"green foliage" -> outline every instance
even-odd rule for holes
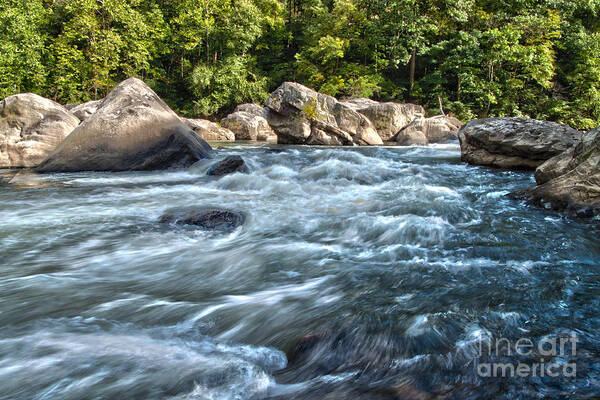
[[[202,65],[196,67],[191,74],[192,83],[197,100],[193,103],[193,110],[186,110],[190,114],[199,114],[203,116],[209,116],[217,113],[220,109],[246,102],[263,102],[267,97],[267,79],[253,72],[253,60],[242,56],[233,56],[216,64]]]
[[[41,0],[20,1],[16,0],[3,0],[0,4],[0,98],[16,93],[29,91],[42,93],[46,82],[46,66],[44,62],[44,44],[46,40],[47,30],[46,24],[47,14]]]
[[[317,120],[321,117],[320,116],[318,105],[316,97],[312,99],[303,107],[302,111],[302,115],[307,119],[312,121],[313,120]]]
[[[237,103],[263,101],[268,92],[287,80],[297,81],[325,93],[339,97],[371,97],[382,100],[419,102],[436,114],[441,100],[444,109],[464,120],[488,116],[522,115],[563,122],[584,130],[600,125],[600,0],[573,1],[569,0],[172,0],[59,0],[4,0],[0,5],[0,97],[29,90],[63,102],[78,102],[102,97],[119,81],[133,75],[144,79],[179,112],[192,116],[220,115],[231,110]]]
[[[150,64],[154,56],[158,54],[159,43],[164,36],[165,27],[159,8],[143,0],[135,0],[124,2],[117,0],[107,0],[100,2],[93,0],[65,0],[52,4],[48,10],[51,14],[51,23],[54,34],[48,44],[50,51],[49,59],[54,67],[49,72],[49,85],[48,92],[54,97],[66,102],[72,102],[103,97],[121,78],[133,75],[143,76],[152,72]]]

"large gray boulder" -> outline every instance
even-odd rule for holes
[[[581,133],[573,128],[553,122],[533,120],[528,118],[517,117],[515,118],[490,118],[471,121],[464,125],[459,132],[459,137],[461,148],[461,157],[463,161],[473,164],[513,169],[535,169],[547,160],[563,152],[576,145],[581,139]]]
[[[398,145],[422,145],[440,143],[445,143],[451,140],[456,140],[459,130],[463,124],[460,120],[452,117],[442,116],[436,116],[429,118],[418,118],[403,129],[394,137]]]
[[[110,171],[147,170],[186,167],[201,159],[210,156],[210,146],[182,123],[178,116],[141,80],[134,78],[129,78],[115,87],[103,101],[101,107],[87,120],[78,126],[36,169],[41,172]]]
[[[575,147],[547,161],[536,170],[536,176],[537,186],[512,194],[516,198],[525,199],[536,205],[557,210],[565,210],[578,216],[587,217],[600,214],[600,127],[584,135],[582,141]]]
[[[425,111],[423,107],[415,104],[403,104],[391,102],[380,103],[369,99],[360,98],[343,101],[342,103],[367,117],[375,126],[377,132],[383,141],[390,141],[400,131],[406,127],[412,122],[418,119],[422,119],[425,115]]]
[[[236,140],[260,141],[277,142],[277,137],[274,131],[273,131],[264,117],[244,111],[238,111],[229,115],[221,120],[221,125],[226,128],[232,131],[235,135]]]
[[[227,141],[234,141],[235,137],[234,133],[228,129],[224,128],[213,122],[201,119],[182,119],[186,126],[193,130],[200,138],[206,141],[218,142]]]
[[[254,115],[262,117],[266,117],[266,110],[264,107],[257,104],[251,103],[244,103],[244,104],[237,105],[233,113],[238,112],[246,112],[251,114]]]
[[[88,119],[92,115],[96,112],[101,105],[103,100],[96,100],[80,104],[71,108],[70,111],[82,122]]]
[[[7,97],[0,102],[0,168],[28,168],[37,166],[55,149],[57,145],[75,129],[79,123],[79,119],[60,104],[35,94],[25,93]]]
[[[422,126],[416,125],[411,124],[406,128],[399,132],[394,138],[396,140],[396,144],[400,146],[425,146],[429,144],[429,142]]]
[[[380,145],[384,143],[369,119],[360,113],[338,101],[334,97],[319,93],[297,83],[286,82],[273,92],[267,101],[266,106],[268,108],[267,117],[269,123],[279,138],[279,143],[290,144]]]

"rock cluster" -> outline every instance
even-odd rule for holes
[[[261,141],[284,144],[331,145],[379,145],[388,142],[404,145],[424,145],[444,142],[454,138],[461,123],[457,119],[442,117],[425,118],[425,110],[419,105],[388,102],[381,103],[363,98],[341,101],[293,82],[286,82],[271,94],[264,107],[257,104],[241,104],[230,114],[217,123],[206,120],[179,118],[151,89],[138,79],[130,78],[115,87],[106,98],[75,105],[62,106],[52,101],[33,94],[21,94],[8,97],[2,101],[0,111],[0,168],[37,167],[38,172],[59,172],[95,170],[110,171],[169,168],[186,166],[209,155],[210,147],[206,142],[245,141]]]
[[[511,194],[513,198],[524,199],[534,204],[545,208],[563,211],[582,217],[590,217],[600,214],[600,127],[585,134],[579,143],[566,151],[550,159],[538,167],[535,173],[537,185],[533,187]]]
[[[334,97],[319,93],[297,83],[286,82],[273,92],[266,103],[268,109],[267,118],[269,123],[278,136],[279,143],[288,144],[352,145],[379,145],[383,143],[371,121],[363,115],[346,105],[338,101]]]

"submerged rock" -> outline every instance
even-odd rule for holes
[[[352,371],[361,371],[365,386],[369,388],[364,397],[350,388],[348,394],[342,398],[361,399],[429,399],[433,398],[432,394],[420,389],[417,380],[404,376],[385,375],[387,370],[404,354],[412,341],[408,339],[402,340],[400,336],[392,337],[382,332],[367,331],[361,327],[327,331],[306,335],[294,342],[286,353],[288,364],[285,369],[279,371],[278,378],[283,383],[292,383],[302,382],[326,375],[338,375]],[[298,398],[319,398],[317,391],[315,397],[303,395]],[[343,390],[345,384],[341,383],[337,390]]]
[[[215,208],[210,209],[192,210],[176,210],[163,215],[160,220],[161,223],[168,223],[184,225],[193,225],[208,230],[227,231],[231,231],[242,225],[245,221],[245,216],[241,213],[230,210]]]
[[[19,170],[1,170],[0,168],[0,184],[7,184],[18,174]]]
[[[95,100],[78,105],[74,107],[70,110],[74,115],[82,121],[86,121],[89,117],[95,113],[102,104],[102,100]]]
[[[202,139],[206,141],[214,141],[218,142],[223,141],[234,141],[235,137],[234,133],[228,129],[224,128],[213,122],[207,120],[199,119],[183,119],[183,122],[191,129]]]
[[[49,180],[48,180],[43,176],[30,169],[19,169],[6,173],[2,173],[5,171],[0,171],[0,184],[5,184],[9,185],[13,188],[26,189],[37,189],[48,188],[54,186],[63,186]]]
[[[288,360],[288,366],[292,367],[296,364],[300,362],[304,359],[310,358],[312,352],[317,350],[318,346],[324,342],[328,338],[329,334],[326,332],[319,333],[306,335],[301,338],[294,343],[290,349],[286,352],[286,356]]]
[[[207,171],[207,175],[212,176],[221,176],[237,172],[246,173],[248,172],[248,168],[244,161],[242,157],[238,156],[229,156],[224,159],[218,162],[214,165]]]
[[[403,104],[391,102],[380,103],[369,99],[359,98],[341,102],[343,104],[364,115],[375,125],[377,132],[383,141],[390,141],[400,131],[416,120],[424,118],[425,112],[423,107],[413,104]]]
[[[575,147],[547,161],[536,170],[536,180],[539,185],[511,194],[513,198],[522,199],[539,206],[560,211],[564,210],[573,215],[581,217],[589,217],[600,214],[600,127],[584,135],[582,141]]]
[[[271,94],[266,104],[268,109],[267,116],[268,122],[277,134],[280,143],[289,144],[380,145],[384,143],[372,122],[365,116],[346,105],[338,101],[334,97],[318,93],[298,83],[286,82]]]
[[[211,149],[209,145],[183,124],[177,115],[141,80],[134,78],[129,78],[115,87],[103,101],[101,106],[91,117],[76,128],[40,165],[37,170],[41,172],[110,171],[147,170],[186,167],[203,158],[209,157]]]
[[[461,157],[463,161],[473,164],[504,168],[525,169],[535,169],[547,160],[563,152],[576,145],[581,139],[581,132],[567,126],[552,122],[535,120],[527,118],[517,117],[519,118],[490,118],[471,121],[464,125],[459,132],[459,136],[461,147]]]
[[[25,93],[7,97],[0,102],[0,168],[28,168],[38,166],[79,124],[79,119],[60,104],[35,94]]]
[[[266,141],[276,143],[277,141],[277,137],[267,121],[263,116],[244,111],[238,111],[229,115],[221,120],[221,125],[226,128],[232,131],[235,135],[235,140]]]

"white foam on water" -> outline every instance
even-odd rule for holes
[[[109,332],[81,333],[56,332],[50,331],[13,339],[0,340],[0,351],[4,354],[0,364],[0,380],[11,383],[4,390],[16,389],[25,385],[46,385],[43,396],[59,395],[69,399],[84,395],[94,397],[99,388],[105,393],[125,393],[129,387],[131,392],[148,390],[152,392],[168,390],[170,381],[179,379],[192,383],[196,381],[196,387],[191,393],[198,393],[198,388],[202,388],[202,393],[214,399],[239,398],[263,392],[273,383],[268,371],[284,368],[286,362],[285,355],[275,350],[257,347],[217,344],[209,342],[190,343],[174,339],[158,339],[142,334]],[[6,352],[15,347],[19,349],[15,352]],[[182,396],[191,395],[183,392]]]
[[[267,346],[287,346],[307,334],[315,334],[342,326],[370,329],[377,334],[392,332],[409,354],[393,357],[403,372],[411,373],[426,368],[438,382],[451,385],[474,378],[463,369],[481,337],[497,336],[503,328],[519,332],[532,332],[572,317],[580,332],[594,325],[594,285],[590,282],[598,256],[596,235],[590,235],[592,228],[506,198],[504,194],[533,183],[530,175],[460,165],[457,144],[426,147],[346,148],[290,147],[276,153],[259,146],[221,147],[214,156],[185,171],[56,174],[50,175],[20,174],[13,184],[0,187],[0,250],[4,267],[0,273],[0,371],[0,397],[20,399],[41,398],[245,398],[277,393],[294,395],[317,386],[353,385],[354,375],[332,374],[291,385],[277,385],[271,373],[286,364],[284,354]],[[245,213],[245,225],[228,234],[157,223],[165,212],[186,207],[224,207]],[[217,160],[232,154],[243,156],[251,172],[208,178],[204,172]],[[360,376],[390,374],[389,365],[368,361]],[[384,345],[385,350],[373,349],[373,360],[393,349]],[[543,323],[532,314],[544,312],[548,317]],[[452,367],[464,375],[444,375]],[[561,290],[537,290],[552,284]],[[520,302],[520,293],[536,305]]]

